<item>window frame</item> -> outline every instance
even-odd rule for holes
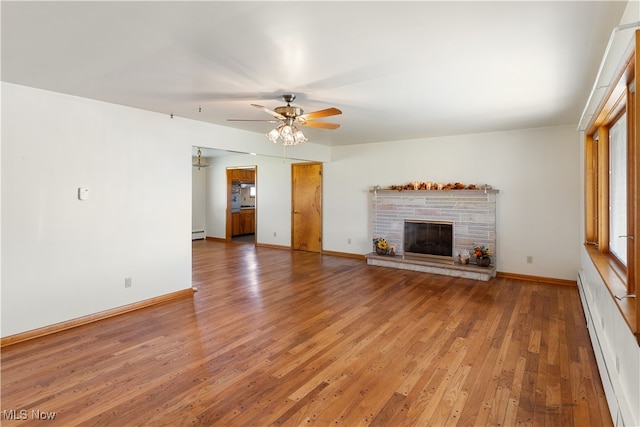
[[[630,327],[640,342],[640,330],[639,303],[634,296],[638,287],[638,277],[636,273],[638,266],[636,253],[639,219],[638,215],[639,183],[638,171],[639,167],[637,129],[640,124],[640,114],[636,107],[635,70],[639,68],[640,60],[635,54],[640,42],[640,31],[636,31],[636,48],[610,86],[608,91],[593,117],[584,138],[585,200],[585,244],[587,251]],[[609,129],[623,114],[627,114],[627,236],[634,236],[627,239],[627,263],[626,267],[614,254],[610,253],[609,242],[610,219],[609,214]]]

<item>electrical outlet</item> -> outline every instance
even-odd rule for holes
[[[132,285],[132,281],[131,277],[126,277],[125,280],[125,288],[130,288]]]
[[[533,257],[531,256],[527,256],[526,259],[526,263],[529,264],[533,264]]]
[[[351,238],[348,238],[347,241],[348,244],[351,244]]]
[[[277,232],[276,234],[275,230],[273,233],[273,237],[276,237]]]
[[[619,375],[620,373],[620,363],[619,358],[616,354],[615,365],[616,363],[616,370]]]

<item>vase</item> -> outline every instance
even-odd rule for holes
[[[491,258],[487,256],[476,257],[476,264],[480,266],[487,267],[491,264]]]

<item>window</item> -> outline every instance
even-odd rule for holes
[[[626,114],[623,114],[615,123],[611,125],[609,132],[609,249],[611,253],[619,262],[625,266],[627,265],[627,154],[627,125]]]
[[[610,291],[618,307],[640,342],[640,303],[635,296],[640,279],[636,273],[639,253],[636,242],[640,235],[640,215],[636,208],[636,201],[640,199],[640,173],[636,166],[640,149],[636,129],[640,123],[640,113],[636,109],[635,70],[640,67],[640,60],[634,52],[611,85],[598,110],[596,111],[585,135],[585,232],[587,252]],[[636,32],[636,52],[640,46],[640,32]]]
[[[629,118],[635,115],[633,92],[634,76],[631,68],[621,75],[587,135],[585,148],[586,160],[586,231],[587,242],[592,244],[597,248],[599,253],[608,256],[616,273],[624,283],[625,290],[629,294],[634,292],[633,274],[635,264],[629,256],[629,249],[633,240],[628,237],[633,235],[632,229],[633,205],[634,195],[629,184],[629,177],[632,170],[632,160],[628,153],[634,133]]]

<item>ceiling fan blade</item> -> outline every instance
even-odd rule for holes
[[[302,115],[297,118],[303,121],[306,120],[313,120],[315,119],[342,114],[342,111],[336,108],[332,107],[326,109],[320,110]]]
[[[302,126],[313,127],[314,127],[333,130],[339,128],[340,124],[321,122],[309,121],[305,121],[303,122],[299,122],[298,124]]]
[[[260,109],[269,114],[279,119],[280,120],[284,120],[287,118],[286,117],[272,110],[260,105],[255,104],[251,104],[251,106]]]

